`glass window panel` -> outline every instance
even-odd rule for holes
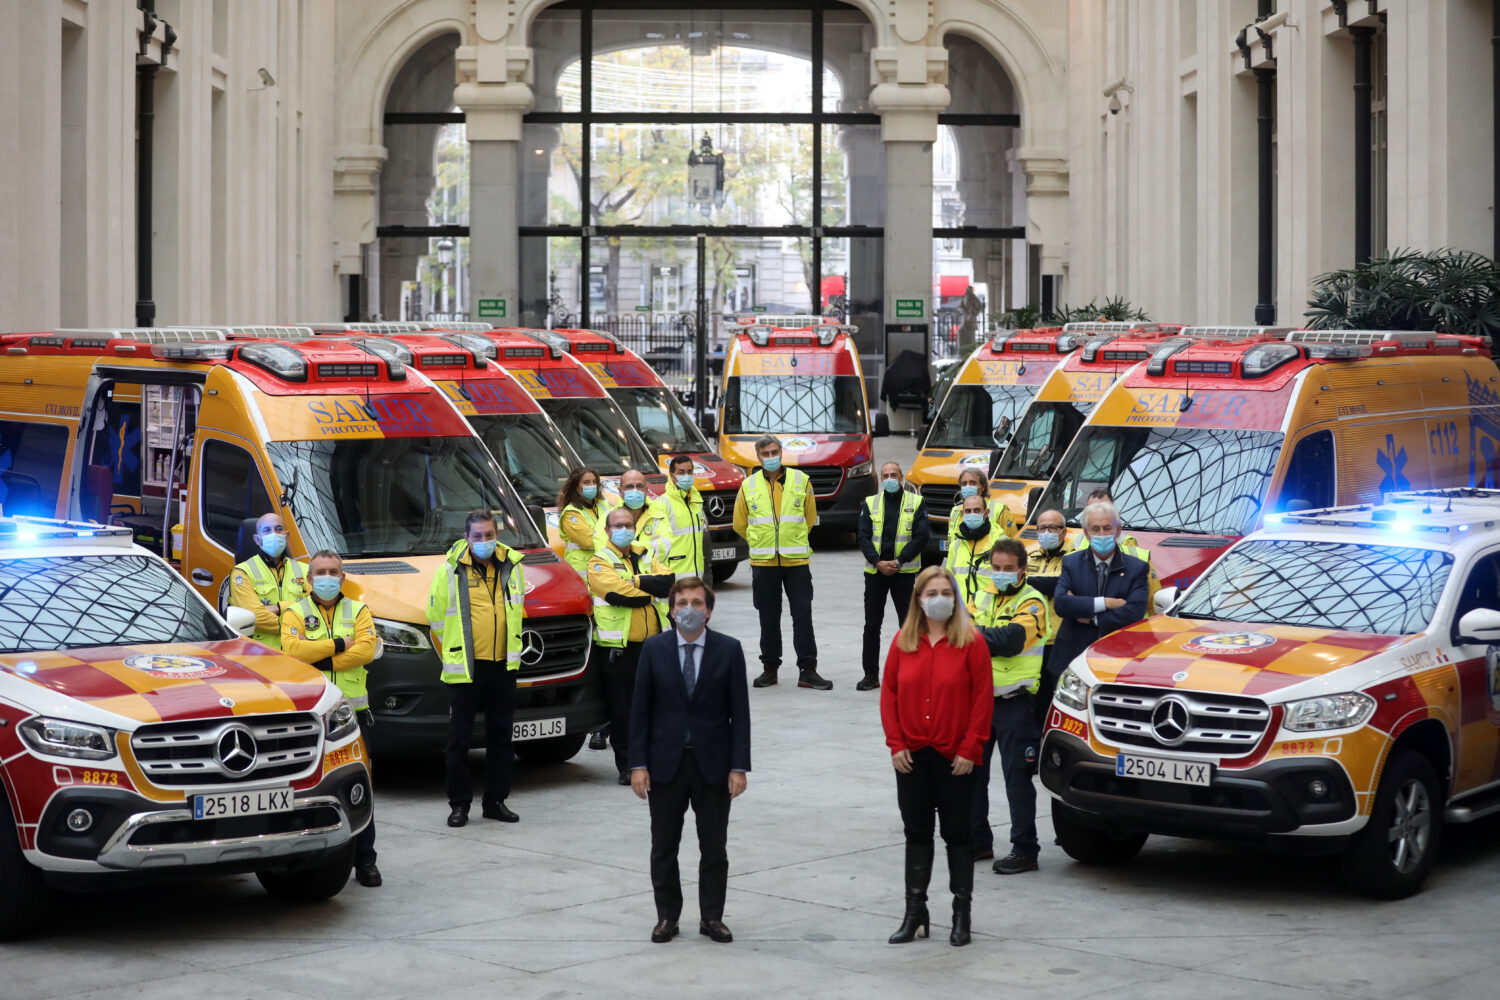
[[[532,24],[530,44],[532,55],[534,110],[540,112],[581,112],[578,65],[581,48],[580,33],[580,11],[548,9],[541,12]]]
[[[520,300],[516,325],[543,328],[573,327],[582,322],[581,301],[582,275],[580,269],[582,239],[575,237],[525,237],[520,240]]]
[[[575,123],[558,125],[525,123],[520,149],[521,193],[519,204],[519,225],[582,225],[582,217],[578,183],[582,168],[582,125]]]
[[[822,126],[822,225],[827,226],[882,226],[884,221],[885,191],[885,152],[878,125],[829,125]]]
[[[830,10],[824,13],[824,74],[822,111],[826,113],[869,113],[870,63],[875,40],[874,28],[862,12],[852,10]]]

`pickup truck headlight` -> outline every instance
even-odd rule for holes
[[[1077,711],[1086,711],[1088,703],[1089,687],[1078,673],[1070,667],[1065,670],[1058,681],[1055,693],[1055,699],[1062,704]]]
[[[20,724],[18,731],[31,749],[41,754],[89,760],[105,760],[116,756],[114,731],[102,727],[46,717],[34,717]]]
[[[359,729],[355,710],[347,699],[340,699],[340,701],[324,715],[325,731],[325,739],[330,742],[341,740],[351,735]]]
[[[384,644],[387,651],[410,653],[417,652],[431,648],[428,638],[422,631],[408,624],[384,619],[374,618],[373,625],[377,636]]]
[[[872,475],[874,470],[873,464],[873,460],[853,465],[849,471],[850,478]]]
[[[1294,732],[1304,732],[1347,728],[1361,725],[1370,717],[1375,707],[1375,700],[1364,693],[1352,692],[1324,696],[1291,702],[1285,705],[1284,728]]]

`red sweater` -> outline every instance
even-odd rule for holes
[[[958,755],[977,763],[981,757],[983,744],[990,731],[993,712],[993,675],[986,642],[977,633],[963,649],[951,647],[945,638],[932,645],[925,634],[920,638],[918,650],[907,654],[893,641],[889,650],[882,683],[881,714],[887,744],[893,754],[904,749],[914,751],[930,745],[950,760]]]

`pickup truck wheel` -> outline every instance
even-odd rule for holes
[[[1080,820],[1076,810],[1057,800],[1052,801],[1052,821],[1058,845],[1074,860],[1087,865],[1109,866],[1124,864],[1138,853],[1149,836],[1144,833],[1116,833],[1088,825]]]
[[[1440,814],[1441,802],[1436,774],[1426,757],[1412,750],[1398,749],[1388,758],[1366,826],[1353,836],[1340,859],[1342,874],[1347,884],[1356,891],[1376,898],[1395,899],[1408,897],[1422,888],[1436,856],[1441,829]]]
[[[569,760],[580,751],[587,736],[586,732],[572,735],[536,740],[523,741],[514,744],[514,751],[521,760],[531,764],[560,764]]]
[[[714,586],[731,578],[734,574],[739,564],[737,561],[719,561],[711,564],[712,568]]]
[[[3,786],[0,786],[0,940],[8,940],[21,935],[33,928],[43,925],[50,894],[41,871],[27,861],[21,851],[17,832]]]
[[[319,866],[288,871],[260,871],[255,874],[265,890],[272,896],[282,901],[296,903],[312,903],[326,901],[339,893],[348,881],[353,867],[354,846],[352,842],[331,860]]]

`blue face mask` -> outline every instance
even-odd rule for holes
[[[259,536],[258,543],[262,551],[272,559],[280,558],[286,550],[286,536],[282,534],[268,534]]]
[[[643,490],[637,489],[628,489],[623,492],[622,497],[626,507],[633,510],[640,509],[643,505],[645,501],[645,494]]]
[[[622,551],[629,547],[635,536],[634,530],[630,528],[615,528],[610,531],[610,537],[613,544]]]
[[[1042,532],[1039,531],[1037,536],[1040,547],[1046,551],[1055,551],[1061,547],[1062,543],[1062,537],[1061,533]]]
[[[686,492],[691,490],[694,485],[694,476],[691,474],[686,474],[675,476],[675,483],[681,491]]]
[[[342,579],[336,576],[321,575],[311,578],[311,587],[316,597],[324,601],[331,601],[340,594]]]
[[[882,486],[886,493],[895,493],[901,489],[901,485],[899,481],[893,478],[884,480]]]
[[[765,471],[773,473],[777,471],[781,468],[781,459],[780,454],[762,459],[762,466]]]
[[[964,499],[975,495],[979,492],[978,487],[971,484],[965,484],[960,489],[960,496]]]
[[[1095,554],[1102,557],[1107,557],[1113,554],[1117,545],[1117,538],[1113,535],[1105,535],[1101,536],[1090,536],[1090,545]]]
[[[470,546],[473,556],[480,561],[488,560],[494,555],[497,544],[497,540],[489,540],[487,541],[471,541]]]
[[[963,522],[965,526],[971,530],[975,530],[985,523],[985,515],[981,512],[966,512],[963,516]]]
[[[1019,574],[1015,572],[992,571],[988,574],[997,589],[1004,591],[1016,587],[1019,581]]]
[[[580,486],[580,496],[586,501],[590,502],[594,501],[598,493],[598,485],[592,485]]]

